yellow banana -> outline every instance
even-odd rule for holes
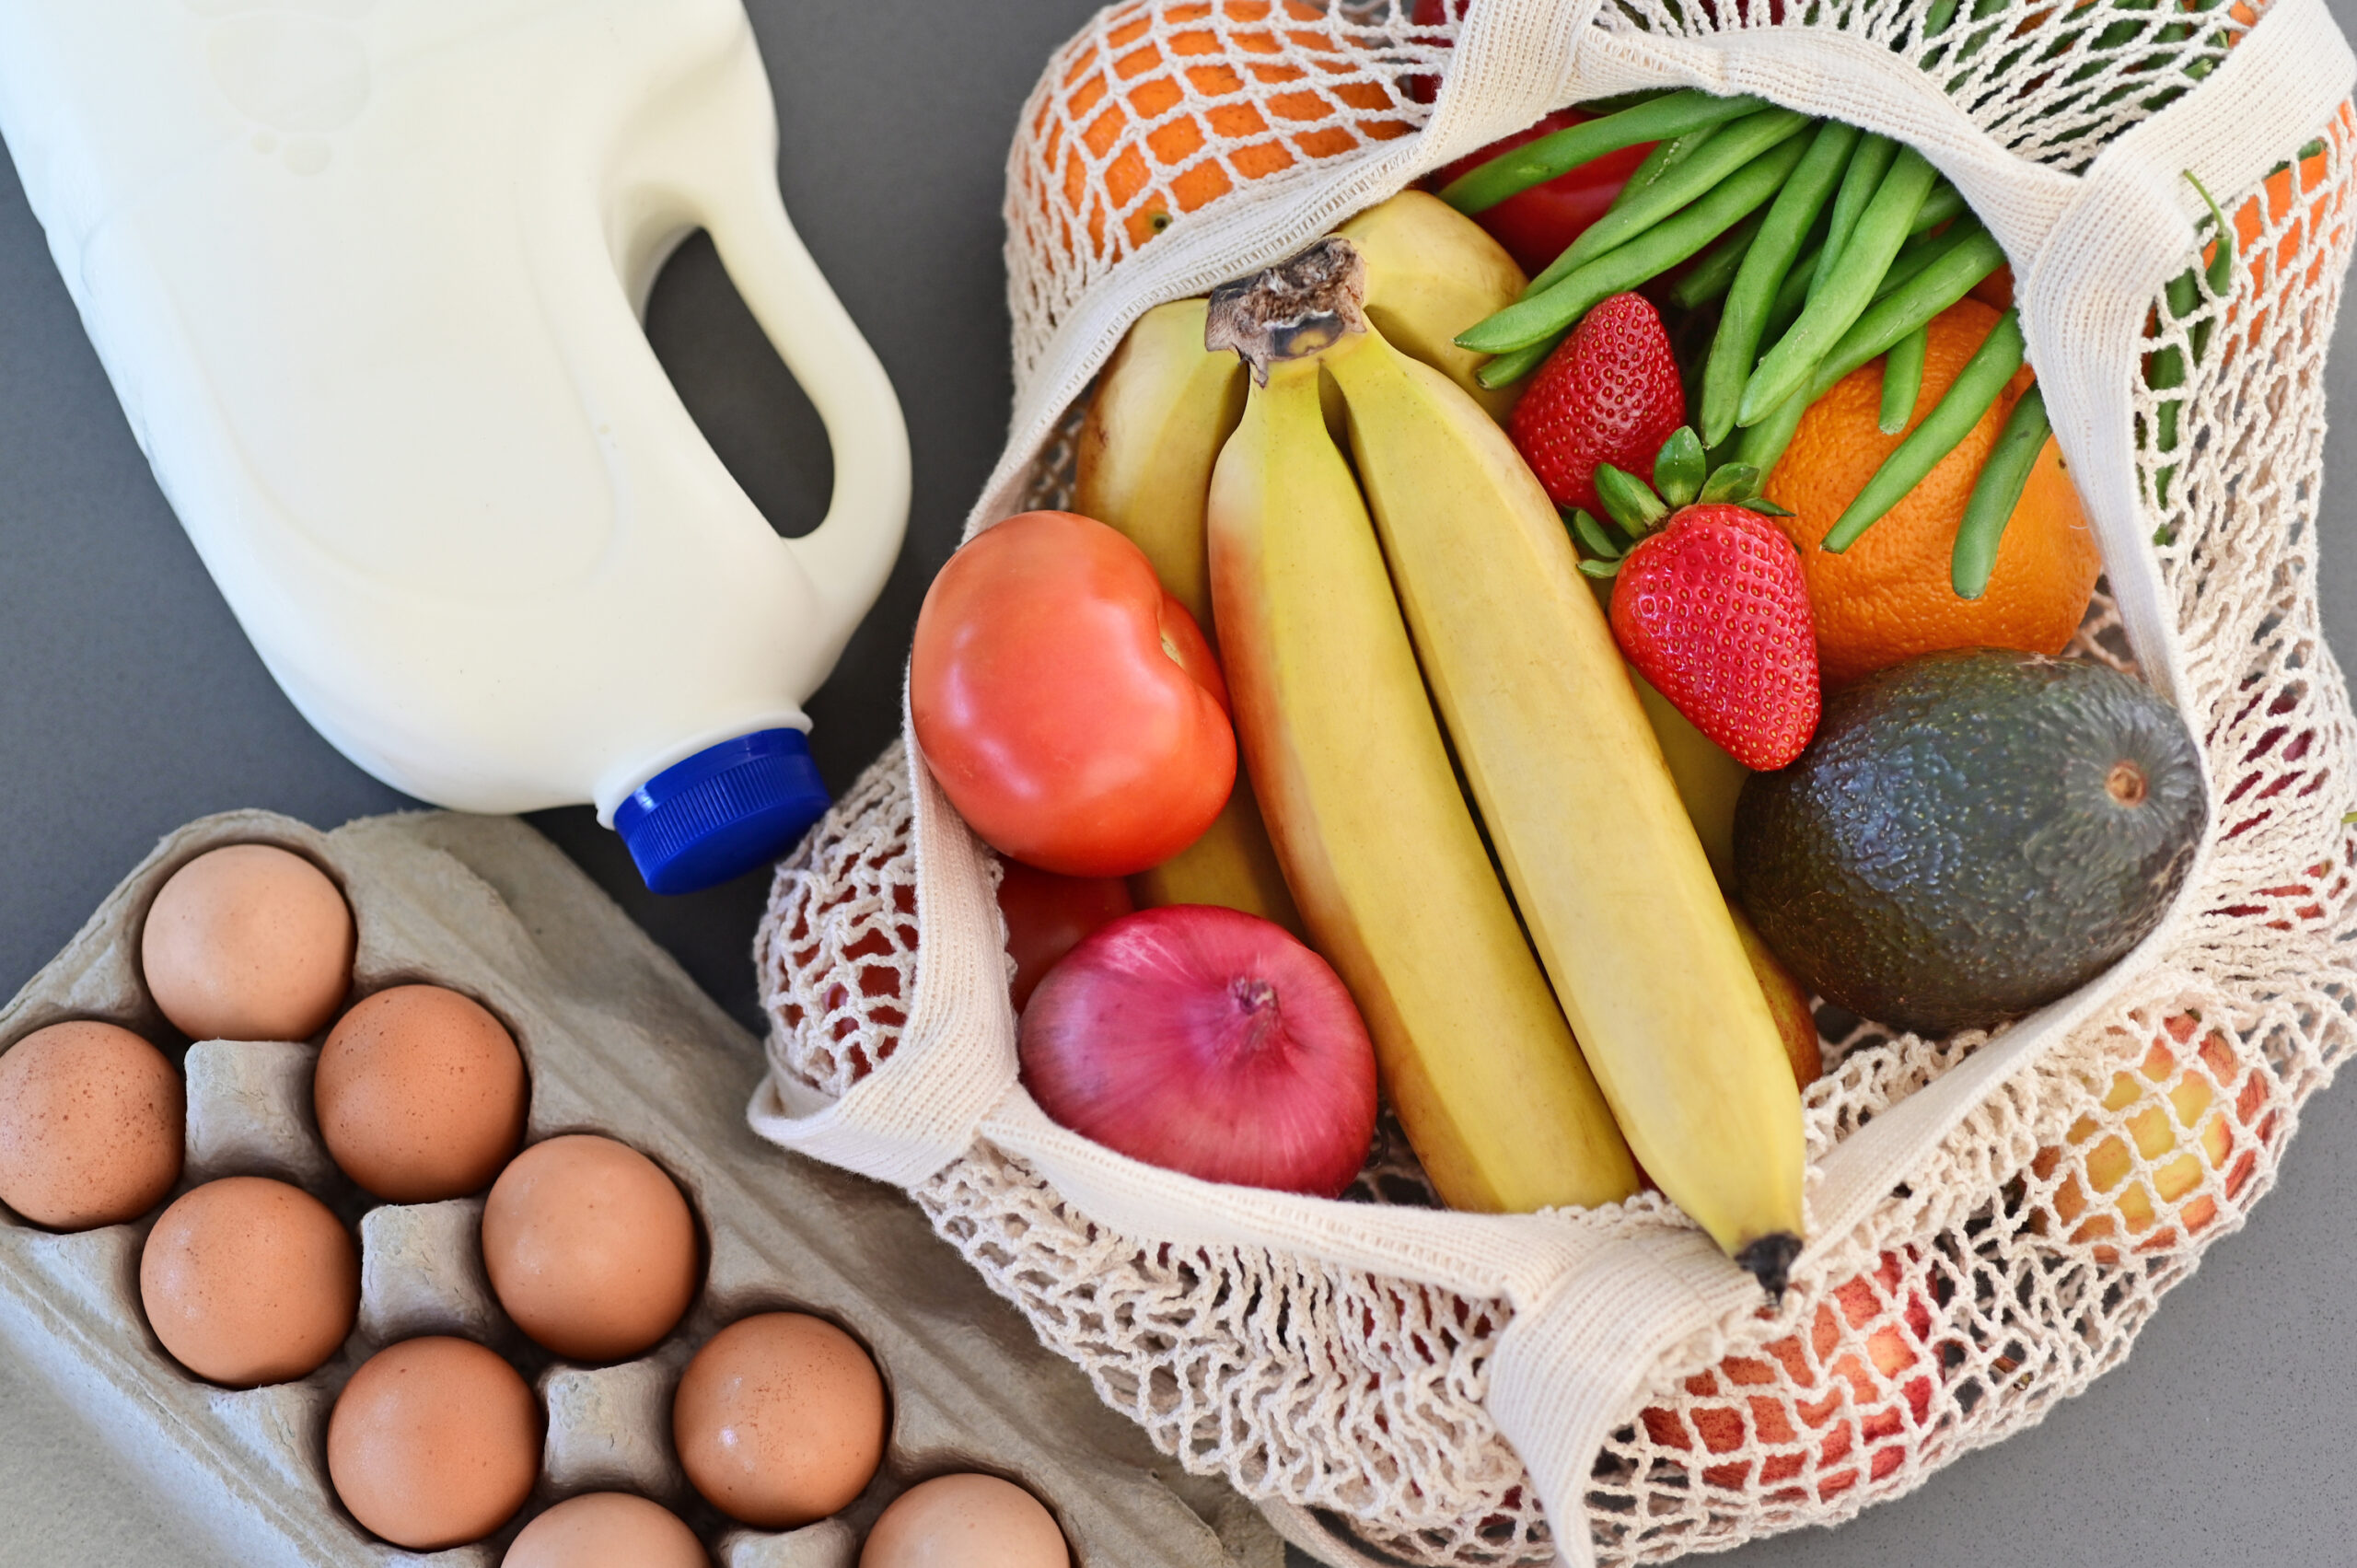
[[[1703,734],[1631,668],[1628,672],[1647,720],[1660,747],[1680,799],[1713,870],[1724,889],[1733,887],[1733,821],[1736,798],[1749,771]]]
[[[1775,1294],[1801,1242],[1804,1153],[1798,1096],[1779,1034],[1606,622],[1576,568],[1575,552],[1553,505],[1504,433],[1453,381],[1397,351],[1365,324],[1357,305],[1358,266],[1346,241],[1328,239],[1285,265],[1290,336],[1314,345],[1321,307],[1334,317],[1319,358],[1344,393],[1353,453],[1422,666],[1521,912],[1572,1027],[1634,1154],[1661,1189]]]
[[[1284,869],[1318,947],[1346,981],[1366,1019],[1391,1102],[1438,1192],[1453,1207],[1504,1212],[1616,1201],[1635,1190],[1631,1160],[1519,927],[1458,788],[1358,487],[1321,419],[1316,363],[1274,366],[1219,456],[1209,498],[1210,563],[1217,623],[1242,746]]]
[[[1207,302],[1198,297],[1156,307],[1135,322],[1102,376],[1078,439],[1074,509],[1116,528],[1144,549],[1164,584],[1211,636],[1215,629],[1205,579],[1204,501],[1213,460],[1244,407],[1244,374],[1235,355],[1203,348]],[[1502,418],[1514,395],[1481,388],[1473,374],[1487,357],[1456,347],[1454,336],[1519,298],[1526,279],[1511,257],[1475,224],[1427,193],[1409,191],[1363,214],[1343,230],[1356,236],[1370,267],[1370,309],[1398,343],[1449,374]],[[1300,920],[1261,823],[1248,776],[1240,771],[1235,794],[1211,829],[1179,855],[1131,879],[1132,895],[1143,908],[1186,902],[1221,904],[1275,921],[1301,935]],[[1340,439],[1340,399],[1329,397],[1329,417]]]
[[[1520,298],[1527,280],[1510,254],[1480,226],[1426,192],[1409,190],[1355,216],[1337,232],[1357,250],[1365,266],[1365,313],[1393,346],[1449,377],[1502,424],[1520,390],[1482,388],[1475,374],[1490,356],[1456,346],[1454,337]]]
[[[1209,633],[1212,609],[1203,584],[1202,505],[1213,462],[1244,407],[1244,370],[1233,354],[1203,348],[1207,301],[1195,297],[1154,308],[1135,322],[1100,377],[1078,441],[1074,509],[1118,528],[1144,549],[1166,586]],[[1395,346],[1444,372],[1501,419],[1515,394],[1481,388],[1474,373],[1488,357],[1456,346],[1455,336],[1519,298],[1527,279],[1510,255],[1477,225],[1427,192],[1409,190],[1360,215],[1342,228],[1366,263],[1366,311]]]
[[[1207,301],[1197,297],[1156,307],[1135,322],[1105,371],[1085,420],[1077,448],[1074,510],[1112,526],[1142,548],[1164,586],[1216,640],[1207,575],[1204,514],[1213,462],[1243,412],[1245,373],[1234,354],[1207,353],[1203,345]],[[1230,799],[1206,833],[1174,858],[1130,878],[1131,896],[1143,908],[1190,902],[1221,905],[1269,919],[1302,935],[1300,918],[1262,823],[1247,770],[1240,768]]]
[[[1073,510],[1112,526],[1142,548],[1164,586],[1193,616],[1208,637],[1213,631],[1206,572],[1203,517],[1213,462],[1244,410],[1244,371],[1236,356],[1204,349],[1207,300],[1192,297],[1156,307],[1135,322],[1102,374],[1077,441]]]

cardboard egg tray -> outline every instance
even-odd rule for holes
[[[419,1205],[379,1204],[344,1179],[323,1151],[310,1108],[314,1042],[198,1040],[185,1050],[187,1187],[227,1174],[272,1175],[311,1190],[353,1225],[363,1252],[357,1329],[327,1366],[299,1382],[237,1391],[203,1382],[173,1363],[145,1322],[136,1287],[140,1249],[152,1219],[75,1234],[52,1234],[0,1208],[0,1332],[236,1561],[252,1564],[495,1564],[520,1525],[550,1503],[584,1491],[627,1489],[664,1502],[695,1527],[723,1568],[852,1568],[867,1527],[889,1500],[916,1481],[950,1471],[986,1470],[1024,1484],[1056,1515],[1081,1568],[1278,1568],[1282,1548],[1260,1516],[1221,1483],[1187,1478],[1096,1399],[1081,1373],[1041,1351],[1018,1316],[987,1291],[899,1193],[780,1151],[751,1135],[742,1111],[763,1068],[760,1050],[561,853],[515,819],[425,813],[359,820],[327,834],[272,813],[239,812],[201,819],[169,837],[114,890],[70,945],[0,1013],[0,1049],[54,1021],[96,1017],[129,1027],[175,1055],[181,1041],[145,993],[137,951],[145,913],[164,880],[189,858],[228,842],[269,842],[309,857],[343,887],[358,923],[354,999],[397,983],[429,981],[475,996],[515,1033],[532,1077],[528,1143],[567,1132],[598,1132],[631,1144],[664,1166],[688,1194],[706,1239],[704,1287],[681,1327],[646,1356],[611,1366],[576,1367],[537,1349],[507,1321],[488,1284],[478,1245],[481,1197]],[[708,1508],[685,1482],[670,1443],[670,1399],[685,1362],[713,1332],[743,1316],[783,1307],[820,1314],[853,1333],[876,1357],[890,1396],[890,1441],[879,1476],[842,1516],[784,1534],[745,1529]],[[340,1506],[327,1481],[325,1427],[336,1395],[354,1369],[385,1343],[432,1331],[472,1338],[509,1356],[537,1389],[547,1419],[542,1474],[530,1504],[492,1540],[432,1554],[409,1553],[371,1537]]]

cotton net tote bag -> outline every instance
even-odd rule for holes
[[[2177,707],[2203,752],[2211,812],[2193,867],[2163,923],[2096,982],[2002,1030],[1932,1040],[1864,1024],[1822,1041],[1830,1071],[1805,1096],[1808,1243],[1779,1309],[1671,1205],[1650,1193],[1609,1208],[1492,1217],[1416,1206],[1412,1162],[1378,1162],[1343,1202],[1212,1185],[1128,1161],[1050,1122],[1019,1086],[993,863],[905,745],[887,753],[780,870],[755,954],[774,1033],[752,1123],[778,1143],[907,1189],[949,1241],[1118,1407],[1192,1471],[1222,1475],[1329,1562],[1437,1563],[1648,1562],[1844,1516],[2027,1424],[2122,1358],[2159,1299],[2269,1187],[2305,1098],[2326,1083],[2352,1041],[2351,714],[2319,629],[2315,579],[2327,348],[2351,243],[2351,55],[2318,0],[1475,0],[1464,20],[1421,20],[1406,0],[1325,8],[1299,0],[1129,0],[1104,12],[1054,58],[1022,115],[1007,189],[1016,403],[1011,440],[967,528],[1059,498],[1090,382],[1142,311],[1277,261],[1376,201],[1556,107],[1660,86],[1747,94],[1900,138],[1925,152],[2002,242],[2060,446],[2101,545],[2107,579],[2072,655],[2129,667]],[[2187,172],[2220,198],[2238,244],[2231,285],[2169,300],[2170,280],[2201,270],[2205,211]],[[2147,360],[2200,331],[2214,343],[2172,398],[2182,440],[2158,452]]]

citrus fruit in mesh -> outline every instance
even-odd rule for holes
[[[1182,214],[1195,211],[1246,182],[1412,131],[1389,80],[1376,79],[1376,52],[1353,46],[1322,7],[1301,0],[1144,0],[1107,17],[1074,47],[1034,113],[1029,134],[1037,153],[1040,219],[1067,253],[1107,256],[1116,229],[1134,250]]]
[[[1925,652],[1984,645],[2055,655],[2070,641],[2085,613],[2101,564],[2095,538],[2051,437],[2037,460],[2004,534],[1987,589],[1978,600],[1960,599],[1950,586],[1953,546],[1972,487],[2018,397],[2031,382],[2027,370],[2019,373],[1955,449],[1842,554],[1827,553],[1818,543],[1903,436],[1884,435],[1878,427],[1884,362],[1876,360],[1844,377],[1809,408],[1764,487],[1767,497],[1794,514],[1779,521],[1801,554],[1817,632],[1821,678],[1830,689]],[[1928,414],[1999,319],[1999,311],[1968,297],[1931,321],[1922,379],[1908,430]]]

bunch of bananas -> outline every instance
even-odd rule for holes
[[[1483,232],[1434,198],[1412,192],[1374,209],[1278,269],[1144,316],[1102,377],[1081,442],[1074,507],[1134,540],[1221,650],[1248,776],[1212,833],[1135,884],[1141,901],[1225,903],[1295,926],[1334,965],[1361,1005],[1395,1110],[1436,1190],[1450,1206],[1496,1212],[1611,1202],[1635,1191],[1642,1168],[1737,1261],[1779,1293],[1802,1236],[1802,1140],[1797,1091],[1782,1040],[1654,730],[1553,505],[1495,420],[1504,408],[1454,337],[1520,294],[1522,273]]]

